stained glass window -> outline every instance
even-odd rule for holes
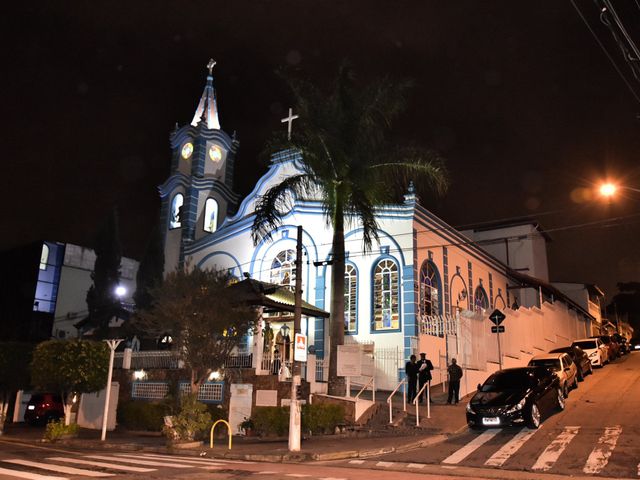
[[[478,312],[482,312],[486,311],[489,307],[489,303],[487,294],[482,286],[478,286],[475,291],[474,298],[474,311]]]
[[[294,274],[295,268],[295,250],[289,249],[279,253],[272,262],[270,274],[270,282],[275,284],[288,286],[294,292],[295,282]]]
[[[216,200],[212,198],[208,198],[205,203],[204,222],[203,227],[205,231],[210,232],[215,232],[217,228],[218,212],[218,204]]]
[[[374,274],[373,297],[374,310],[373,329],[377,331],[384,330],[394,330],[400,328],[399,319],[399,303],[398,268],[395,262],[389,259],[385,259],[380,261],[376,266]]]
[[[420,272],[420,314],[425,316],[434,315],[438,315],[440,312],[440,296],[439,287],[440,285],[438,272],[432,262],[427,260],[423,262]]]

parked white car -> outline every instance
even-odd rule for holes
[[[587,353],[592,365],[602,367],[607,363],[609,363],[608,352],[606,345],[598,338],[585,338],[573,341],[572,345],[578,346]]]
[[[563,395],[567,397],[570,389],[578,388],[578,377],[577,366],[566,353],[548,353],[534,356],[529,362],[527,366],[540,366],[545,367],[551,370],[558,376]]]

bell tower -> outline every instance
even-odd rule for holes
[[[172,152],[171,175],[164,184],[159,187],[161,199],[161,219],[165,229],[165,273],[173,270],[184,262],[184,247],[215,233],[223,223],[226,217],[236,209],[239,196],[232,191],[235,156],[240,143],[221,129],[218,114],[217,98],[214,86],[213,69],[217,62],[210,60],[207,65],[208,73],[204,89],[191,122],[181,127],[177,124],[170,136],[170,144]]]

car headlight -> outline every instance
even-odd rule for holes
[[[522,400],[512,407],[507,410],[506,413],[513,413],[517,411],[522,410],[524,407],[526,402],[526,398],[523,398]]]
[[[470,402],[466,404],[466,411],[471,414],[476,414],[476,413],[473,409]]]
[[[590,358],[595,357],[597,356],[598,352],[596,351],[589,354],[589,356]]]

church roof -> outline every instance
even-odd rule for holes
[[[209,129],[221,129],[218,116],[218,111],[215,90],[213,86],[213,80],[212,69],[216,62],[212,60],[210,60],[207,66],[209,72],[204,89],[191,123],[192,126],[198,126],[202,119],[206,120],[206,127]]]
[[[235,290],[240,300],[251,305],[264,307],[265,312],[288,312],[293,313],[295,302],[294,293],[285,286],[268,283],[249,278],[232,285],[230,288]],[[328,318],[331,314],[302,300],[302,314],[306,316]]]

